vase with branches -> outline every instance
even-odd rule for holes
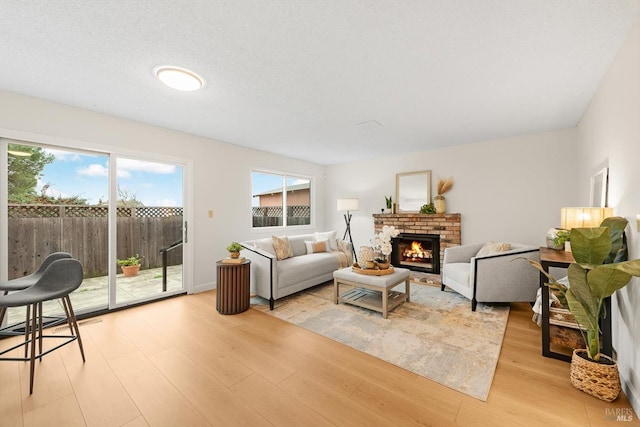
[[[445,199],[443,195],[449,191],[450,191],[453,186],[453,177],[438,180],[437,189],[437,196],[434,197],[434,203],[435,209],[437,214],[442,214],[446,212],[446,203]]]

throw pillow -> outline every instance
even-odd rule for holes
[[[336,237],[336,231],[334,230],[335,231],[323,232],[318,232],[314,233],[316,241],[322,241],[327,240],[328,242],[328,246],[327,250],[338,250],[338,247]]]
[[[323,252],[327,252],[328,241],[324,240],[326,241],[305,241],[306,248],[308,254]]]
[[[272,236],[272,243],[278,260],[281,260],[289,258],[293,256],[293,253],[289,242],[287,236],[280,237]]]
[[[480,249],[476,255],[476,257],[483,257],[497,254],[498,253],[508,251],[512,249],[510,243],[502,242],[497,242],[489,241]]]

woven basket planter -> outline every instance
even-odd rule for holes
[[[604,401],[611,402],[617,398],[621,390],[621,386],[617,364],[612,359],[605,355],[600,355],[601,359],[603,358],[611,362],[611,364],[604,364],[595,362],[588,359],[586,350],[582,349],[575,349],[573,353],[571,361],[570,375],[571,383],[575,388]]]

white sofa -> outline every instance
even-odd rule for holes
[[[276,300],[302,290],[324,283],[333,279],[333,272],[341,268],[351,265],[352,261],[350,243],[337,239],[334,232],[327,232],[287,236],[293,255],[289,258],[278,260],[271,238],[266,238],[240,242],[243,247],[242,255],[251,261],[251,291],[257,295],[269,300],[272,311]],[[316,241],[324,241],[327,237],[331,246],[327,245],[328,252],[308,253],[305,242]]]
[[[446,248],[444,254],[442,270],[442,286],[440,290],[444,291],[446,286],[471,300],[472,304],[472,311],[476,311],[477,302],[534,302],[536,298],[536,292],[539,286],[539,272],[525,260],[516,258],[527,258],[539,261],[539,247],[514,243],[510,243],[511,249],[484,256],[476,256],[485,243],[476,244]]]

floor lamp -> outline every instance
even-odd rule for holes
[[[346,211],[344,217],[346,225],[346,229],[343,238],[346,242],[348,235],[348,241],[350,242],[353,255],[356,263],[358,262],[354,245],[352,240],[350,228],[350,224],[352,215],[351,215],[350,211],[355,211],[359,210],[359,199],[337,199],[337,208],[338,212]]]

